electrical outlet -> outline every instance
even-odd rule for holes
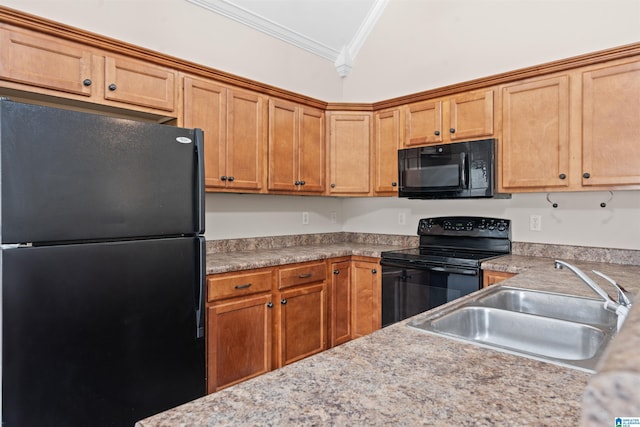
[[[302,212],[302,224],[305,225],[309,224],[309,212]]]
[[[333,211],[330,214],[330,222],[334,224],[337,223],[337,212]]]
[[[400,212],[398,215],[398,224],[401,225],[405,225],[406,223],[406,215],[404,212]]]
[[[541,215],[530,215],[530,231],[542,231],[542,220]]]

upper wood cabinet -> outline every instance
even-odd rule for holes
[[[502,136],[499,140],[500,149],[499,164],[499,186],[501,191],[510,192],[603,190],[640,188],[640,125],[638,103],[640,96],[640,61],[625,60],[598,66],[586,67],[568,72],[501,86]]]
[[[501,188],[509,192],[519,188],[554,188],[569,186],[569,130],[570,122],[569,99],[569,75],[560,75],[555,77],[533,80],[502,87],[502,137],[499,142],[501,150],[499,157],[501,161]]]
[[[370,172],[372,157],[372,113],[330,112],[327,114],[328,126],[328,178],[329,186],[328,195],[351,195],[358,196],[369,195],[371,188],[371,176]]]
[[[374,113],[374,168],[373,172],[374,184],[374,195],[397,195],[398,187],[398,156],[397,152],[400,147],[402,131],[400,108],[381,111]]]
[[[488,89],[479,91],[461,93],[453,96],[411,104],[405,107],[405,124],[404,147],[419,146],[440,143],[445,143],[492,136],[494,132],[494,89]]]
[[[28,90],[47,95],[67,97],[122,108],[132,108],[170,116],[176,111],[177,87],[177,74],[175,70],[132,58],[104,53],[70,41],[6,25],[0,25],[0,79],[18,84],[15,89],[27,89],[24,85],[29,86]]]
[[[596,68],[585,71],[582,75],[582,123],[583,149],[582,185],[588,187],[640,185],[640,60],[633,62]]]
[[[266,153],[266,100],[262,95],[230,88],[212,81],[185,76],[183,80],[184,99],[183,116],[183,126],[203,128],[205,141],[205,184],[208,190],[239,190],[257,192],[264,190]]]
[[[325,161],[324,112],[319,110],[276,99],[269,99],[269,106],[268,173],[268,189],[275,191],[314,193],[322,193],[325,188]]]

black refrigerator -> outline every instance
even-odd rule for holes
[[[202,131],[20,103],[0,98],[0,244],[1,330],[2,426],[132,426],[135,421],[205,395],[206,391],[204,324],[205,255],[204,226],[203,145]]]

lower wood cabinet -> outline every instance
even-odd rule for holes
[[[379,261],[365,258],[354,257],[352,263],[352,286],[351,317],[351,335],[352,339],[367,335],[381,328],[381,274]]]
[[[516,275],[515,273],[511,273],[498,271],[488,270],[483,270],[483,287],[487,287],[495,284],[512,277]]]

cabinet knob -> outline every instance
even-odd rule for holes
[[[221,181],[225,181],[229,178],[226,176],[222,176],[220,177]]]
[[[232,176],[229,176],[228,179],[229,182],[232,182],[236,179]]]
[[[266,306],[268,307],[266,308],[271,308],[273,307],[273,303],[272,302],[268,302]]]
[[[287,303],[287,300],[285,299],[281,299],[281,304],[283,304],[283,305]]]
[[[397,185],[397,181],[396,183],[395,181],[391,183],[392,188],[393,187],[396,187]]]
[[[562,173],[559,175],[560,180],[561,179],[562,180],[566,179],[566,174]]]
[[[335,183],[331,183],[330,186],[331,188],[335,188],[336,184]]]
[[[440,131],[436,131],[438,130],[434,131],[434,135],[436,136],[439,136],[440,135]]]
[[[333,270],[333,274],[336,275],[337,275],[341,272],[338,270]]]
[[[118,88],[117,87],[116,85],[112,83],[112,85],[111,83],[108,87],[108,88],[110,91],[114,91]]]
[[[294,184],[296,186],[301,185],[301,181],[295,181]]]
[[[377,269],[373,269],[371,270],[372,274],[377,274]]]
[[[590,178],[590,173],[586,172],[583,174],[583,178],[588,179]]]
[[[302,181],[300,181],[300,185],[304,186],[306,183],[304,180]]]
[[[92,82],[92,80],[90,79],[86,79],[83,81],[83,85],[89,87],[87,86],[91,86]]]
[[[449,131],[452,135],[454,133],[456,132],[455,128],[450,128]]]

